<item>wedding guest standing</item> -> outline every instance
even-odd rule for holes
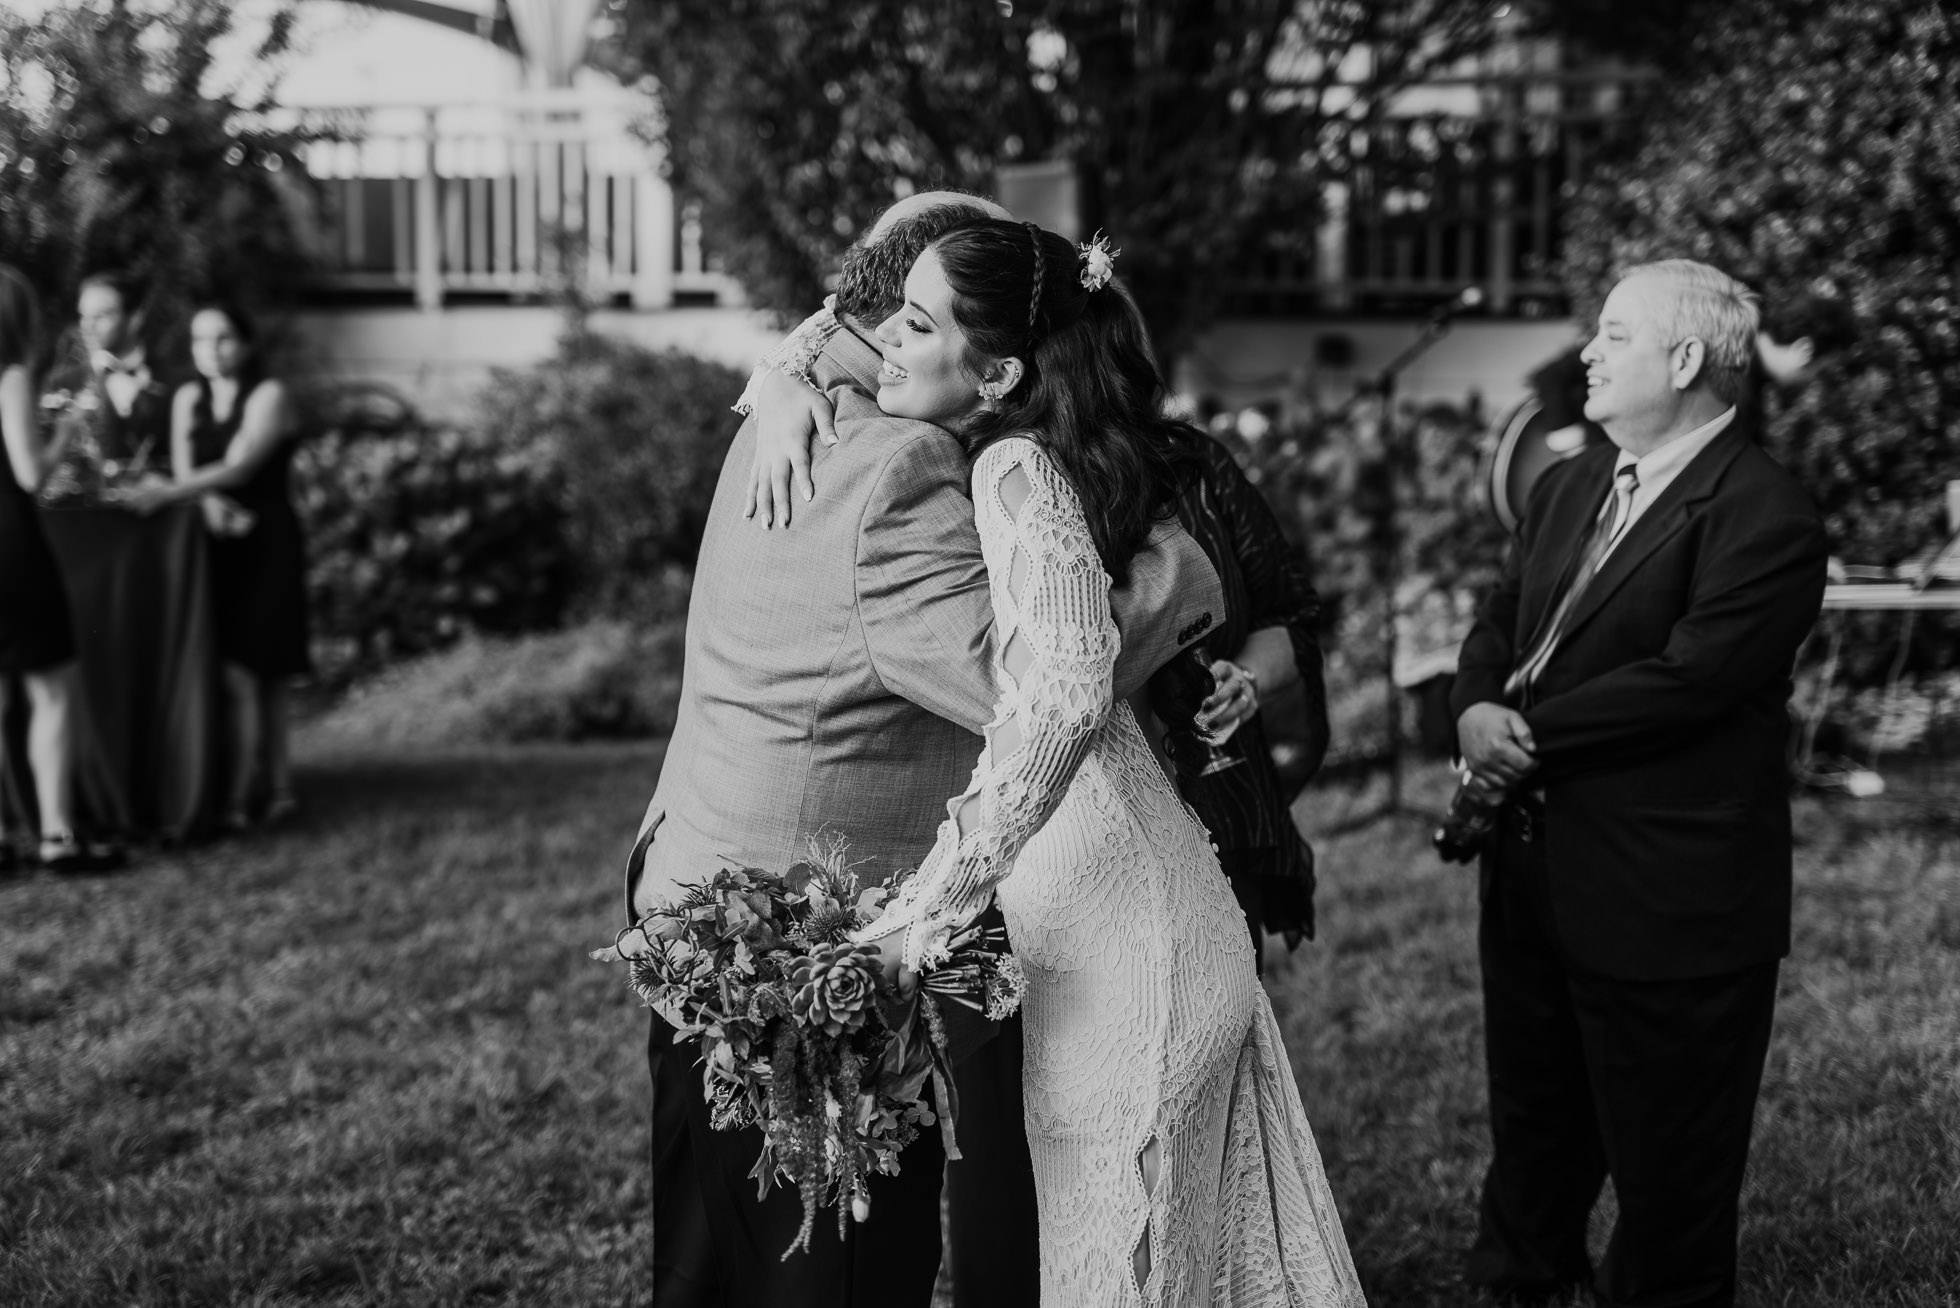
[[[121,861],[117,852],[86,847],[77,837],[73,810],[76,679],[75,649],[65,591],[31,497],[60,453],[42,443],[36,387],[31,375],[38,337],[38,315],[34,290],[19,271],[0,264],[0,437],[4,437],[7,476],[0,476],[0,708],[15,677],[25,684],[28,707],[27,759],[33,775],[32,795],[39,826],[38,861],[52,871],[100,870]],[[9,870],[19,855],[11,839],[0,840],[0,870]]]
[[[1739,1200],[1775,1004],[1779,961],[1791,945],[1792,835],[1786,748],[1792,662],[1822,603],[1828,544],[1822,520],[1802,486],[1735,425],[1758,328],[1756,296],[1708,265],[1675,259],[1631,269],[1604,301],[1597,333],[1581,354],[1590,381],[1584,411],[1612,441],[1552,468],[1534,494],[1509,566],[1464,644],[1453,696],[1464,757],[1480,786],[1509,796],[1482,862],[1480,939],[1493,1148],[1468,1275],[1507,1301],[1561,1302],[1586,1281],[1611,1308],[1727,1308],[1735,1302]],[[1598,1272],[1589,1260],[1589,1216],[1609,1175],[1619,1212]]]
[[[125,273],[109,270],[91,273],[81,281],[77,297],[77,326],[83,357],[63,360],[49,380],[52,388],[72,391],[93,390],[97,403],[91,430],[110,476],[163,466],[169,434],[170,394],[166,381],[159,375],[142,336],[140,302],[135,281]]]
[[[191,353],[199,376],[176,391],[171,420],[171,458],[175,482],[134,491],[126,501],[141,513],[189,500],[199,500],[210,532],[218,646],[224,664],[230,769],[224,823],[235,831],[253,824],[255,798],[264,795],[263,822],[278,822],[295,812],[288,743],[289,681],[309,671],[304,540],[288,484],[298,422],[287,387],[264,371],[253,320],[236,305],[211,301],[197,308],[191,321]]]
[[[1224,621],[1205,641],[1216,688],[1201,709],[1199,723],[1212,737],[1195,736],[1195,765],[1180,769],[1179,790],[1210,832],[1250,930],[1257,961],[1265,931],[1281,934],[1291,945],[1314,934],[1312,853],[1291,819],[1289,799],[1270,754],[1261,704],[1302,683],[1307,723],[1307,773],[1317,768],[1328,744],[1328,728],[1322,660],[1315,629],[1320,603],[1298,553],[1283,535],[1268,505],[1222,443],[1203,439],[1202,471],[1181,496],[1178,517],[1217,569],[1225,594]]]

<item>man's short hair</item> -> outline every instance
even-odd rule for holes
[[[917,257],[932,243],[949,232],[990,215],[979,203],[950,202],[931,206],[889,224],[875,240],[860,239],[845,253],[836,289],[836,312],[869,323],[881,322],[904,303],[904,281]]]
[[[1850,347],[1856,339],[1856,319],[1849,305],[1837,297],[1807,292],[1778,301],[1769,302],[1763,312],[1761,330],[1773,341],[1786,346],[1805,338],[1811,342],[1814,358],[1836,354]]]
[[[1657,313],[1657,326],[1669,348],[1690,338],[1702,341],[1704,361],[1698,380],[1705,380],[1710,390],[1725,403],[1733,403],[1740,397],[1755,356],[1755,340],[1761,320],[1760,298],[1740,281],[1711,266],[1688,259],[1668,259],[1635,266],[1623,273],[1623,282],[1641,278],[1660,282],[1667,293]]]
[[[77,287],[77,295],[93,286],[99,286],[115,291],[119,297],[125,312],[133,315],[139,307],[140,289],[133,275],[123,270],[111,268],[92,271],[83,277]]]

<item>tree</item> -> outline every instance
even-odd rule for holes
[[[211,87],[213,50],[233,32],[233,5],[223,0],[164,0],[145,6],[124,0],[89,0],[48,9],[35,18],[0,11],[0,249],[37,283],[56,322],[66,319],[80,277],[103,266],[127,269],[146,286],[151,335],[166,354],[181,342],[189,300],[218,289],[254,303],[280,302],[296,289],[308,265],[311,189],[297,155],[304,136],[268,127],[257,115],[266,102],[239,103],[236,90]],[[279,58],[290,40],[292,11],[276,11],[252,54],[256,67]]]
[[[1214,315],[1224,274],[1252,248],[1310,246],[1322,180],[1346,167],[1347,126],[1379,113],[1396,91],[1488,44],[1497,33],[1494,7],[1482,0],[1068,0],[986,4],[957,0],[625,0],[618,46],[627,66],[651,76],[660,98],[673,181],[700,204],[704,227],[757,303],[790,312],[805,311],[819,298],[823,275],[863,223],[898,195],[939,186],[989,192],[999,164],[1055,158],[1074,161],[1088,193],[1087,226],[1109,232],[1161,350],[1174,356]]]

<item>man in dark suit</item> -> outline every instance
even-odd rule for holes
[[[172,389],[168,379],[158,375],[143,338],[140,297],[133,279],[117,271],[97,271],[85,277],[78,288],[76,328],[79,348],[70,351],[50,372],[48,390],[92,391],[96,398],[93,426],[100,457],[119,473],[132,474],[145,469],[166,472],[170,465],[170,412]]]
[[[1510,1302],[1543,1302],[1591,1279],[1601,1305],[1709,1308],[1734,1302],[1739,1193],[1772,1019],[1779,959],[1788,951],[1792,883],[1786,712],[1795,653],[1820,610],[1828,547],[1819,515],[1802,487],[1732,425],[1759,323],[1755,297],[1740,283],[1707,266],[1678,259],[1635,268],[1612,290],[1584,356],[1589,380],[1585,412],[1614,442],[1553,468],[1535,489],[1511,563],[1464,644],[1452,699],[1472,784],[1509,795],[1480,871],[1480,940],[1494,1154],[1467,1276]],[[1586,1244],[1588,1217],[1609,1174],[1620,1216],[1596,1277]]]

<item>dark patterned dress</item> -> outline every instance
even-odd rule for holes
[[[294,444],[288,439],[260,466],[249,481],[224,493],[255,517],[252,529],[241,537],[212,537],[211,554],[219,651],[222,657],[263,677],[297,676],[310,671],[303,531],[288,488]],[[193,462],[196,467],[222,462],[239,426],[253,385],[242,388],[224,422],[214,418],[209,382],[200,378],[191,436]]]
[[[1181,523],[1210,559],[1220,578],[1225,600],[1224,622],[1205,640],[1206,658],[1232,657],[1254,630],[1278,626],[1288,632],[1301,678],[1309,736],[1318,736],[1316,755],[1325,748],[1325,688],[1316,628],[1320,604],[1300,552],[1285,538],[1273,513],[1224,445],[1205,439],[1203,473],[1182,495],[1178,510]],[[1180,780],[1180,791],[1211,833],[1223,867],[1246,914],[1256,947],[1261,929],[1313,938],[1315,877],[1313,853],[1290,817],[1290,799],[1299,787],[1284,784],[1268,750],[1268,724],[1262,710],[1244,722],[1221,749],[1240,763],[1210,775]]]

